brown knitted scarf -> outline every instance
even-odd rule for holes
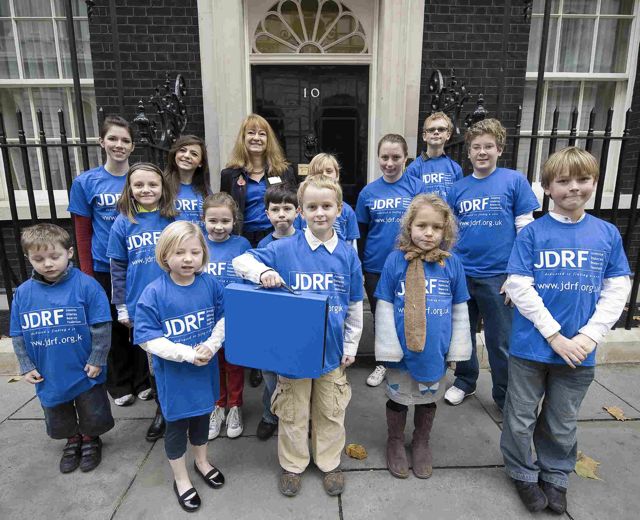
[[[409,263],[406,276],[405,285],[404,320],[404,326],[407,348],[414,352],[423,352],[425,343],[427,326],[426,317],[425,273],[424,273],[423,262],[437,262],[444,267],[444,260],[452,255],[449,252],[436,248],[427,252],[412,245],[401,249],[405,253],[404,257]]]

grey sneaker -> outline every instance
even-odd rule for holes
[[[243,430],[242,412],[240,408],[236,406],[230,408],[227,418],[227,438],[237,438],[242,434]]]
[[[327,494],[331,496],[335,496],[339,495],[343,493],[345,484],[345,480],[344,475],[341,470],[337,469],[330,472],[324,474],[323,481],[323,486]]]
[[[135,401],[136,397],[132,394],[127,394],[125,395],[114,399],[114,403],[118,406],[127,406],[132,405]]]
[[[301,474],[294,473],[283,470],[279,480],[279,489],[282,494],[286,496],[291,497],[295,496],[299,491],[301,487]]]
[[[224,408],[216,406],[210,417],[208,439],[211,440],[215,439],[220,433],[222,425],[225,420],[225,412]]]
[[[374,370],[368,377],[366,381],[367,385],[373,387],[379,386],[383,381],[385,377],[386,373],[386,367],[382,365],[377,365]]]

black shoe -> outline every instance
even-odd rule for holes
[[[564,514],[567,507],[567,499],[566,497],[567,489],[550,483],[543,480],[540,481],[540,486],[543,492],[546,496],[548,500],[548,508],[553,512],[557,514]]]
[[[250,386],[255,388],[259,386],[262,382],[263,378],[261,371],[258,369],[251,369],[250,372],[249,383],[250,381]]]
[[[263,420],[265,419],[261,419],[258,425],[256,434],[258,439],[262,440],[266,440],[270,438],[274,433],[277,429],[278,426],[277,423],[270,423]]]
[[[163,437],[164,435],[166,424],[162,414],[160,410],[158,409],[154,418],[146,433],[146,441],[153,442]]]
[[[77,437],[77,441],[75,438],[68,441],[63,449],[63,454],[60,460],[59,468],[62,473],[69,473],[78,468],[81,458],[81,438]]]
[[[81,453],[80,468],[82,472],[88,472],[96,468],[101,463],[101,457],[102,441],[98,436],[88,441],[83,441],[81,449]]]
[[[212,488],[217,489],[223,486],[225,482],[224,475],[214,466],[212,466],[213,469],[209,471],[206,475],[201,472],[194,460],[194,467],[197,474]]]
[[[521,501],[530,512],[539,512],[545,509],[548,504],[547,498],[539,486],[537,482],[530,482],[517,480],[513,480]]]
[[[182,509],[187,512],[195,512],[200,508],[201,504],[201,500],[197,492],[193,487],[189,489],[184,493],[180,495],[178,490],[177,485],[174,480],[174,486],[173,484],[174,491],[178,499],[178,502]]]

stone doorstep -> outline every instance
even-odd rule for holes
[[[640,362],[640,328],[626,330],[622,328],[610,331],[605,340],[597,349],[597,361],[598,365],[620,363],[635,363]],[[18,363],[14,354],[10,338],[3,336],[0,340],[0,375],[14,375],[19,373]],[[481,368],[489,368],[483,333],[477,334],[478,356]],[[373,356],[373,345],[361,345],[360,354],[366,356]]]

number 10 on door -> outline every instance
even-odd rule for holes
[[[307,87],[303,88],[303,97],[306,98],[308,97],[308,92],[312,98],[318,98],[320,94],[320,92],[318,88],[311,88],[309,93]]]

